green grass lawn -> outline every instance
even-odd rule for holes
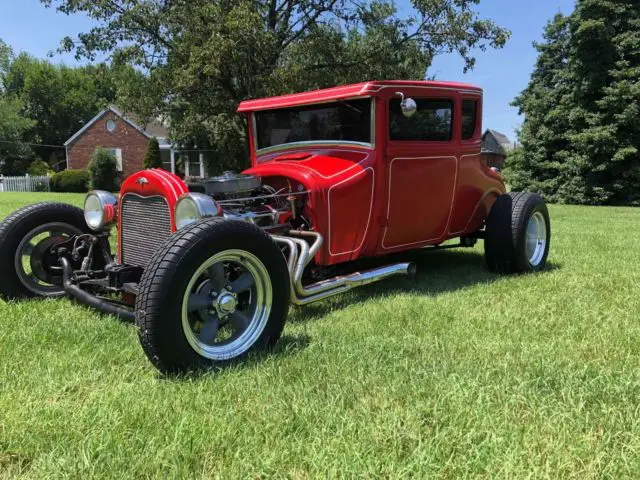
[[[392,477],[601,478],[640,478],[640,209],[550,206],[553,234],[549,270],[535,275],[499,277],[484,270],[481,243],[474,250],[429,252],[409,255],[419,263],[417,280],[394,279],[304,308],[293,309],[278,349],[220,373],[173,380],[161,377],[142,354],[134,327],[65,300],[31,301],[9,304],[0,302],[0,477],[51,478],[245,478]],[[10,194],[0,194],[0,217],[24,204],[49,198],[81,205],[82,195]]]

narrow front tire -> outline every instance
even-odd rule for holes
[[[75,236],[89,232],[81,209],[68,204],[53,202],[43,202],[26,206],[17,210],[0,223],[0,298],[10,300],[28,297],[55,297],[65,294],[62,284],[62,270],[56,255],[52,253],[52,247]]]

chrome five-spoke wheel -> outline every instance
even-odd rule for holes
[[[182,305],[182,327],[187,340],[193,349],[203,357],[213,360],[224,360],[240,355],[250,348],[262,333],[269,317],[273,297],[271,280],[265,266],[255,255],[243,250],[225,250],[212,256],[201,265],[191,277],[184,295]]]
[[[291,287],[287,265],[279,246],[262,230],[249,222],[211,217],[181,228],[160,248],[142,275],[136,300],[136,321],[142,347],[153,364],[164,373],[181,373],[202,369],[216,369],[231,364],[251,353],[273,346],[281,335],[288,312]]]

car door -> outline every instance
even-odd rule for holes
[[[444,89],[415,87],[401,90],[404,95],[413,99],[417,105],[417,111],[410,118],[404,115],[401,108],[401,97],[398,92],[391,93],[386,103],[388,127],[384,164],[387,181],[387,202],[385,225],[381,246],[384,251],[414,248],[427,244],[438,243],[446,236],[456,184],[456,175],[458,163],[456,140],[459,134],[455,116],[457,97],[456,93]]]

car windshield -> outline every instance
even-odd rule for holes
[[[321,141],[354,142],[371,143],[371,98],[351,100],[282,109],[255,112],[257,140],[257,150],[294,142]]]

